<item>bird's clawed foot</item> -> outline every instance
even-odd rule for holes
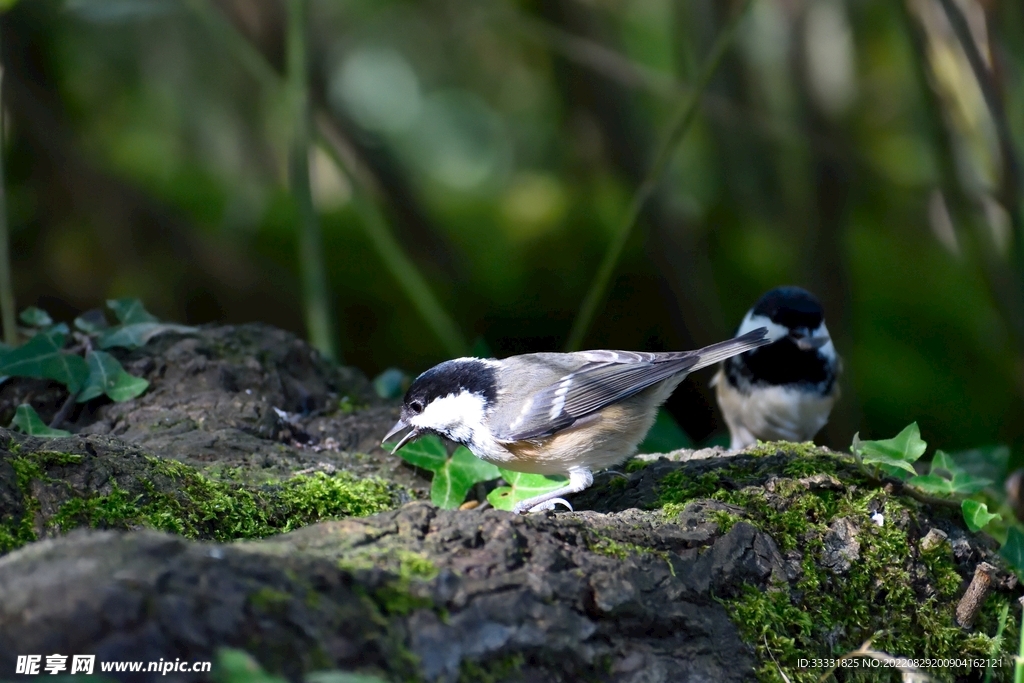
[[[554,498],[529,507],[529,501],[524,501],[518,504],[513,508],[513,512],[517,514],[525,514],[538,512],[551,511],[555,510],[557,503],[565,506],[570,512],[574,511],[572,506],[569,502],[562,498]],[[528,505],[523,505],[524,502]]]

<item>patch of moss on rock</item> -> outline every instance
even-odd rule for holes
[[[108,448],[95,448],[101,437],[57,439],[51,444],[86,451],[80,453],[38,449],[38,441],[9,435],[7,449],[0,449],[0,487],[6,493],[0,501],[0,552],[7,552],[40,538],[60,534],[79,527],[118,529],[150,528],[175,533],[187,538],[223,541],[258,538],[289,531],[323,520],[372,514],[395,507],[404,498],[401,487],[377,478],[358,479],[348,472],[301,474],[279,482],[257,486],[209,478],[194,467],[178,462],[152,457],[131,448],[107,442]]]
[[[695,500],[708,499],[743,509],[743,518],[773,538],[786,558],[788,580],[767,589],[746,585],[739,595],[722,600],[744,638],[757,649],[759,663],[756,673],[760,681],[782,681],[777,663],[793,683],[817,681],[825,669],[798,668],[799,659],[834,658],[856,649],[868,639],[876,650],[913,658],[960,659],[1012,656],[1017,637],[1016,620],[1011,619],[1000,643],[993,643],[1000,610],[1013,599],[1007,592],[991,592],[972,629],[963,629],[955,622],[955,608],[978,561],[995,561],[982,545],[965,546],[967,535],[956,512],[926,506],[908,495],[894,492],[900,487],[871,481],[840,456],[805,444],[759,444],[742,455],[697,472],[682,467],[660,478],[658,499],[648,507],[661,507],[670,519]],[[955,556],[948,542],[926,552],[920,549],[920,538],[931,528],[941,528],[961,545],[961,557]],[[971,673],[970,666],[926,670],[938,681],[955,681]],[[841,680],[878,680],[878,670],[844,669]],[[711,513],[723,534],[738,517],[729,513]],[[993,680],[1009,680],[1009,667],[995,668]]]

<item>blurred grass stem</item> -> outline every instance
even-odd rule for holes
[[[4,130],[5,120],[2,97],[3,67],[0,63],[0,321],[3,327],[4,342],[11,346],[16,346],[18,340],[16,322],[16,305],[14,293],[10,252],[10,245],[9,226],[7,218],[7,198],[5,184],[4,164],[3,153],[5,149],[5,137]]]
[[[974,265],[1006,323],[1018,355],[1024,354],[1024,302],[1022,298],[1021,281],[1024,271],[1016,271],[997,253],[990,240],[983,239],[979,224],[978,201],[963,185],[958,175],[950,117],[942,116],[945,106],[940,96],[933,65],[928,58],[926,30],[916,19],[908,1],[898,4],[911,44],[912,65],[924,102],[923,110],[927,124],[927,133],[938,162],[939,184],[947,204],[958,241],[966,262]],[[1019,243],[1018,234],[1013,234],[1015,245]]]
[[[644,180],[634,194],[628,209],[608,248],[574,322],[566,343],[566,351],[578,351],[592,324],[596,311],[605,298],[608,287],[624,248],[648,200],[654,195],[663,174],[678,146],[696,118],[703,93],[732,43],[741,20],[746,14],[753,0],[745,0],[740,8],[731,18],[716,40],[702,69],[692,92],[684,96],[658,146],[654,160]]]
[[[331,298],[327,279],[321,230],[310,187],[309,161],[311,117],[309,101],[308,70],[306,36],[306,0],[289,0],[287,34],[287,88],[291,103],[293,131],[289,155],[289,178],[290,188],[299,213],[298,235],[299,239],[299,266],[302,279],[306,325],[310,343],[328,358],[339,360],[337,341]]]
[[[1019,278],[1024,281],[1024,209],[1021,204],[1021,170],[1005,108],[996,85],[994,74],[985,61],[969,27],[966,17],[953,0],[939,0],[970,65],[994,125],[1002,163],[1002,174],[999,198],[1009,215],[1013,233],[1014,254]]]
[[[468,346],[457,325],[433,294],[428,284],[394,237],[380,208],[363,193],[353,193],[352,202],[365,233],[382,261],[428,326],[442,343],[447,353],[452,356],[465,356],[468,352]],[[345,144],[338,137],[329,121],[320,121],[327,115],[318,113],[317,118],[322,147],[340,170],[346,171],[349,164],[345,163]],[[355,174],[346,172],[347,177],[352,178]]]
[[[408,257],[393,234],[383,212],[373,197],[373,193],[346,153],[344,143],[338,139],[329,121],[331,115],[320,108],[313,108],[317,141],[338,167],[339,171],[353,183],[353,206],[360,219],[360,225],[385,267],[398,284],[432,332],[436,335],[447,353],[452,356],[466,355],[468,347],[454,319],[443,307],[415,265]],[[191,8],[211,34],[234,53],[245,69],[264,87],[274,93],[282,87],[281,76],[251,42],[218,10],[207,0],[189,0]]]

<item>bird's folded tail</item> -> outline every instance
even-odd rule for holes
[[[773,339],[767,338],[768,328],[762,327],[735,338],[714,344],[691,352],[699,360],[687,371],[692,372],[718,363],[726,359],[744,352],[772,343]]]

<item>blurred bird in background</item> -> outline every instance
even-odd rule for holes
[[[765,293],[746,314],[736,334],[741,335],[755,328],[767,327],[774,343],[732,357],[724,361],[711,383],[730,432],[730,449],[740,449],[759,441],[783,440],[797,442],[812,440],[827,422],[833,406],[840,394],[837,380],[841,370],[841,363],[828,332],[820,302],[813,294],[799,287],[782,286]]]

